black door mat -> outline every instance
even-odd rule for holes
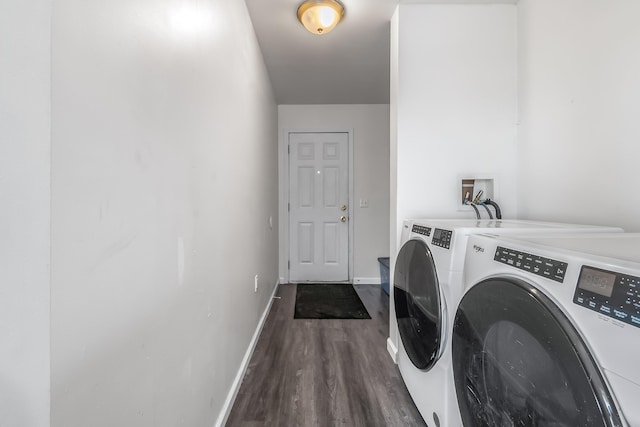
[[[369,319],[371,318],[360,298],[351,284],[298,284],[297,287],[294,318],[297,319]]]

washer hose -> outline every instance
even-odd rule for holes
[[[498,204],[490,199],[487,199],[483,202],[490,205],[495,209],[496,213],[496,219],[502,219],[502,216],[500,208]]]
[[[490,219],[494,219],[490,209],[489,210],[488,206],[483,202],[479,204],[487,211],[489,218]]]
[[[481,216],[479,211],[475,204],[466,200],[465,200],[464,204],[469,205],[473,208],[476,214],[477,219],[480,220],[481,220]]]

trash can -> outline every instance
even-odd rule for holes
[[[390,257],[380,257],[378,259],[380,271],[381,286],[384,292],[389,293],[389,263]]]

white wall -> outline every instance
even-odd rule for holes
[[[277,108],[244,2],[233,0],[184,1],[164,0],[56,0],[52,23],[52,275],[51,312],[52,426],[203,426],[215,424],[277,279]],[[259,274],[259,292],[253,294],[254,275]],[[269,228],[269,217],[274,216],[274,228]]]
[[[338,131],[353,130],[354,197],[350,211],[354,223],[353,250],[354,258],[353,275],[356,280],[379,281],[379,270],[378,257],[389,256],[389,238],[388,234],[389,210],[389,105],[279,105],[278,114],[280,134],[280,184],[281,188],[280,223],[285,225],[280,229],[280,265],[281,277],[287,277],[288,235],[286,226],[288,218],[286,202],[287,198],[286,161],[287,131],[301,130],[322,131],[340,130]],[[360,208],[359,203],[360,199],[368,199],[369,208]]]
[[[637,160],[640,156],[640,126],[638,101],[640,97],[640,27],[637,19],[640,14],[640,3],[636,1],[570,0],[559,2],[551,0],[520,0],[518,7],[519,17],[519,163],[519,212],[523,218],[528,218],[621,226],[628,231],[640,231],[638,216],[640,200],[635,193],[638,183]]]
[[[46,0],[4,2],[0,3],[0,338],[0,426],[49,426],[49,330],[50,168],[50,16],[51,2]]]
[[[516,216],[516,91],[517,87],[516,8],[513,4],[403,4],[398,7],[392,23],[391,85],[392,127],[396,132],[391,137],[392,179],[391,200],[396,200],[395,211],[391,213],[391,266],[395,260],[403,218],[475,217],[472,211],[459,212],[460,194],[458,175],[493,176],[498,190],[496,200],[501,206],[505,218]],[[397,344],[397,331],[392,327],[390,338]]]

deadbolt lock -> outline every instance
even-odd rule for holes
[[[346,211],[347,207],[346,205],[342,205],[341,207],[341,211]]]

